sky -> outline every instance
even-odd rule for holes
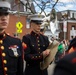
[[[60,11],[65,10],[76,10],[76,0],[59,0],[59,2],[63,3],[63,6],[58,6],[58,9],[62,10]]]
[[[55,7],[54,7],[57,12],[59,11],[70,10],[75,10],[76,12],[76,0],[59,0]],[[49,13],[51,10],[53,5],[51,4],[54,4],[56,0],[43,0],[44,2],[49,1],[51,2],[49,3],[47,3],[47,4],[44,11],[47,13]],[[38,12],[42,12],[41,11],[39,7],[37,7],[36,3],[34,3],[36,11]],[[41,0],[35,0],[39,5],[41,3],[39,1]]]

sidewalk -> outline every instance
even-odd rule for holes
[[[55,63],[51,63],[53,64],[49,65],[48,70],[48,75],[52,75],[53,74],[54,66],[55,68]]]

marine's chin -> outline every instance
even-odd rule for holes
[[[2,26],[1,28],[0,26],[0,30],[3,30],[7,28],[7,26]]]

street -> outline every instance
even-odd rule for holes
[[[53,64],[49,65],[48,70],[48,75],[52,75],[53,74],[53,70],[55,66],[55,63],[51,63]]]

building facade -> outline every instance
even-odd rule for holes
[[[64,39],[69,39],[70,41],[71,37],[76,37],[76,11],[70,10],[64,10],[66,11],[62,11],[57,13],[59,24],[61,31],[59,34],[59,38]]]

